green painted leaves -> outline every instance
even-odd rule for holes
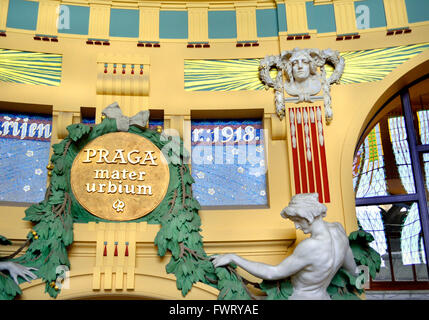
[[[284,300],[288,299],[293,292],[293,289],[292,284],[289,278],[279,281],[270,281],[264,280],[260,285],[261,289],[267,294],[267,300]]]
[[[5,237],[0,235],[0,245],[10,245],[12,244],[10,240],[9,240]]]
[[[233,272],[234,269],[229,266],[227,267],[220,267],[216,268],[216,275],[218,279],[217,287],[220,291],[218,298],[220,300],[250,300],[251,298],[242,281],[238,276],[237,273]]]
[[[0,289],[1,287],[0,294],[0,300],[11,300],[15,298],[15,296],[21,294],[21,291],[19,287],[11,278],[4,274],[4,273],[0,272]]]
[[[89,134],[91,127],[90,127],[87,125],[79,123],[80,124],[74,124],[67,127],[67,129],[69,133],[69,138],[73,140],[75,142],[79,140],[84,136]]]
[[[381,262],[381,258],[379,254],[372,248],[368,244],[375,240],[372,235],[364,231],[360,230],[351,233],[349,237],[350,243],[351,248],[357,264],[367,266],[369,269],[370,276],[375,279],[376,273],[380,270]]]

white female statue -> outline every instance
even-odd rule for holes
[[[323,220],[326,215],[327,207],[319,202],[317,193],[310,194],[299,194],[294,196],[287,207],[282,210],[281,216],[294,222],[296,229],[300,229],[306,234],[311,233],[310,237],[300,242],[296,247],[293,253],[279,264],[275,266],[257,262],[252,262],[234,254],[217,255],[212,257],[212,261],[215,267],[223,266],[234,263],[256,277],[266,280],[278,280],[290,277],[293,288],[293,294],[288,298],[294,300],[330,300],[327,288],[338,270],[342,267],[352,274],[357,275],[357,268],[354,257],[349,245],[349,241],[344,229],[339,223],[329,223]]]

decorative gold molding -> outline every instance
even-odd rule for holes
[[[343,0],[341,1],[335,1],[334,4],[335,19],[336,25],[337,34],[343,34],[356,33],[357,31],[354,2],[353,0]]]
[[[59,140],[64,139],[68,135],[67,126],[72,124],[79,123],[81,119],[79,112],[71,111],[60,111],[54,110],[52,115],[53,119],[53,128],[54,132],[53,132],[52,136],[55,141],[54,142],[58,139]],[[64,108],[57,108],[56,109],[60,110]]]
[[[135,273],[136,251],[136,232],[143,232],[147,229],[147,222],[139,223],[98,223],[90,222],[87,227],[89,231],[96,233],[96,262],[93,271],[93,281],[92,286],[93,290],[135,290]]]
[[[39,0],[39,7],[37,21],[37,25],[36,34],[51,35],[57,35],[58,33],[57,27],[58,11],[60,4],[60,0]]]
[[[118,102],[125,115],[130,116],[134,115],[143,109],[147,109],[148,105],[150,70],[150,61],[149,56],[144,56],[110,55],[102,54],[97,57],[97,66],[96,101],[97,113],[96,117],[97,123],[100,118],[101,112],[105,107],[114,102]]]
[[[256,2],[242,4],[244,3],[235,3],[236,9],[237,33],[237,41],[246,41],[257,40],[256,12]]]
[[[406,7],[405,0],[383,0],[386,16],[387,28],[392,29],[404,27],[408,26],[408,20]]]
[[[188,40],[189,42],[200,41],[208,41],[208,6],[201,7],[197,6],[188,6],[188,34],[189,32]]]
[[[140,18],[139,33],[139,39],[147,41],[159,41],[159,16],[160,6],[155,4],[151,5],[146,2],[139,3]]]
[[[0,0],[0,30],[6,30],[7,16],[8,14],[9,0]]]
[[[107,39],[109,36],[110,14],[110,6],[103,4],[98,4],[99,2],[92,1],[90,7],[90,16],[89,27],[88,38],[103,39]]]
[[[285,1],[286,7],[286,17],[288,34],[296,34],[309,33],[307,21],[306,2],[305,0],[289,0]]]

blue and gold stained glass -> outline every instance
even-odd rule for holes
[[[411,164],[411,160],[407,138],[404,117],[391,117],[388,119],[390,138],[392,145],[395,161],[400,177],[401,183],[408,194],[415,193],[415,188],[414,181]]]
[[[406,218],[402,227],[401,238],[401,243],[402,263],[405,265],[426,263],[425,257],[425,253],[422,239],[423,240],[421,232],[421,226],[418,207],[417,203],[413,203],[409,209]]]
[[[47,178],[47,172],[46,167],[49,161],[50,142],[52,130],[52,117],[43,115],[33,115],[13,113],[0,113],[0,178],[2,182],[0,189],[0,201],[8,202],[31,203],[39,202],[43,200],[46,188]]]
[[[356,207],[356,213],[358,221],[362,229],[369,233],[374,237],[374,241],[369,244],[375,250],[383,257],[387,252],[387,244],[385,231],[380,208],[376,206],[363,206],[361,207]],[[385,262],[382,258],[382,266],[385,266]]]
[[[378,123],[365,139],[364,143],[361,145],[355,158],[355,164],[353,181],[355,187],[356,197],[359,198],[387,195],[387,188],[384,167],[384,160],[380,132],[380,127]]]
[[[261,120],[194,120],[191,125],[192,161],[192,175],[195,181],[193,188],[194,195],[201,205],[206,207],[225,206],[264,206],[268,205],[266,185],[266,171],[263,128]]]

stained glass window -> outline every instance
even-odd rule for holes
[[[43,115],[34,115],[2,112],[0,115],[0,177],[1,181],[0,194],[0,201],[10,202],[33,203],[43,200],[45,192],[47,180],[47,172],[46,167],[49,161],[50,140],[52,131],[52,117]]]
[[[357,198],[387,195],[386,180],[384,169],[384,165],[383,150],[380,135],[380,126],[377,124],[365,139],[364,143],[361,145],[355,158],[354,178],[353,178]]]
[[[373,249],[377,251],[381,256],[385,255],[387,251],[387,247],[385,231],[380,208],[376,206],[366,206],[362,207],[356,207],[356,213],[359,224],[361,228],[369,233],[374,237],[374,241],[370,245]],[[386,265],[385,264],[385,259],[382,259],[382,266]]]
[[[429,235],[429,227],[422,222],[428,214],[429,192],[429,135],[429,78],[394,96],[375,116],[373,122],[369,124],[354,157],[353,168],[353,184],[356,196],[356,212],[359,228],[373,234],[374,240],[370,245],[382,256],[382,265],[380,270],[370,286],[380,289],[409,288],[415,287],[429,289],[426,247],[428,242],[424,239]],[[428,202],[422,200],[422,193],[426,193]]]
[[[264,137],[261,120],[193,120],[191,124],[192,162],[192,175],[195,180],[193,191],[196,198],[202,206],[210,207],[229,206],[267,206],[266,172],[264,142]]]
[[[394,155],[397,168],[400,176],[401,182],[407,193],[415,193],[415,189],[413,176],[412,172],[410,155],[405,126],[404,117],[391,117],[388,119],[390,138],[392,145]]]
[[[429,144],[429,110],[423,110],[417,112],[418,121],[419,129],[419,133],[420,139],[422,144]]]
[[[426,263],[423,243],[422,240],[421,227],[418,208],[417,204],[413,203],[409,210],[407,215],[403,224],[401,235],[401,243],[402,261],[404,265]]]

